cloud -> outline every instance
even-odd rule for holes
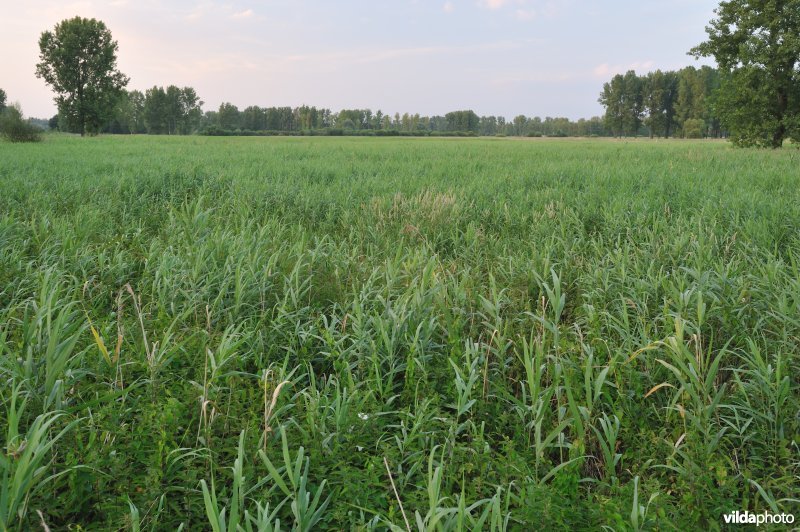
[[[593,70],[593,75],[596,77],[605,77],[612,72],[612,67],[608,63],[604,63],[596,66]]]
[[[453,2],[448,1],[444,3],[443,7],[443,11],[448,14],[452,13],[455,9]]]
[[[655,62],[649,59],[642,61],[635,61],[626,65],[619,64],[615,65],[611,65],[607,63],[603,63],[596,66],[592,71],[594,77],[601,78],[606,78],[612,75],[621,74],[630,70],[639,71],[650,71],[655,66]]]
[[[230,18],[237,19],[244,19],[252,17],[254,13],[252,9],[246,9],[246,10],[239,12],[233,13]]]
[[[186,16],[186,19],[193,21],[201,19],[211,10],[212,6],[208,2],[204,2],[196,5]]]
[[[508,4],[508,0],[480,0],[479,4],[484,7],[492,10],[496,10],[501,8]]]

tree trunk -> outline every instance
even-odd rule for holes
[[[77,101],[78,107],[78,119],[81,137],[84,137],[85,133],[85,118],[84,105],[83,90],[84,78],[83,74],[82,63],[79,62],[78,69]]]
[[[785,115],[788,108],[788,96],[786,90],[780,88],[777,95],[778,101],[778,106],[777,113],[778,125],[773,134],[771,146],[774,150],[781,147],[786,134]]]
[[[82,90],[79,86],[78,93],[78,120],[80,129],[80,133],[81,137],[85,137],[85,117],[83,105],[83,97]]]
[[[782,146],[786,131],[786,128],[782,120],[779,125],[776,129],[773,135],[771,143],[771,147],[774,149],[781,148]]]

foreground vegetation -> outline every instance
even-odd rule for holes
[[[390,528],[397,529],[690,529],[723,527],[722,514],[735,510],[797,512],[798,452],[798,338],[800,334],[800,202],[797,150],[737,151],[722,143],[475,139],[173,138],[50,136],[40,145],[0,144],[0,520],[0,529],[61,528],[229,530]]]

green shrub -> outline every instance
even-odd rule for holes
[[[20,110],[13,105],[4,109],[0,115],[0,137],[11,142],[38,142],[42,140],[42,130],[24,119]]]
[[[704,120],[700,119],[687,119],[684,123],[683,130],[685,138],[696,139],[703,138],[705,129],[706,128]]]

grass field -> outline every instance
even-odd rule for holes
[[[412,530],[701,529],[724,527],[723,514],[736,510],[798,513],[800,406],[800,150],[737,151],[725,143],[587,140],[126,137],[78,138],[54,135],[39,145],[0,145],[0,529],[50,528],[187,530],[286,529],[406,529],[405,515]]]

